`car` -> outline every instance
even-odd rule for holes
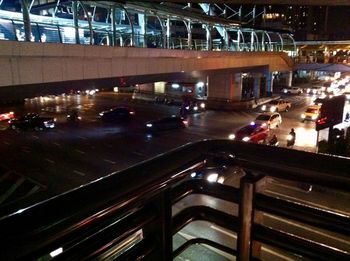
[[[260,143],[266,143],[266,140],[268,136],[269,130],[266,125],[252,123],[250,124],[245,126],[240,129],[234,134],[231,134],[227,137],[232,140],[236,140],[245,142]]]
[[[0,113],[0,121],[2,121],[9,120],[14,118],[14,112],[10,111],[11,112]]]
[[[40,114],[32,113],[28,113],[18,118],[14,118],[8,121],[9,125],[10,128],[16,130],[28,130],[30,129],[37,130],[51,129],[55,127],[55,123],[56,119],[52,117],[45,117],[38,115]]]
[[[261,106],[261,110],[264,111],[276,112],[283,111],[288,111],[291,107],[291,102],[285,100],[279,99],[281,100],[273,100],[269,102],[268,103]]]
[[[276,112],[272,112],[274,113],[265,113],[258,115],[254,121],[254,123],[260,124],[265,126],[269,129],[271,128],[275,128],[280,126],[282,122],[282,118],[280,114]]]
[[[303,123],[306,120],[311,121],[315,121],[319,118],[320,114],[320,110],[321,106],[319,105],[308,106],[304,113],[301,114],[301,119]]]
[[[312,95],[321,95],[323,92],[322,87],[314,86],[310,87],[312,88],[307,88],[306,91],[307,94]]]
[[[297,87],[287,87],[282,89],[283,93],[288,94],[298,94],[298,95],[304,92],[303,91],[301,88]]]
[[[157,120],[149,121],[146,124],[146,130],[150,132],[156,131],[167,130],[175,129],[179,129],[187,127],[187,120],[184,119],[184,118],[177,116],[172,116],[168,117],[165,117]]]
[[[121,122],[130,120],[135,115],[135,111],[128,107],[116,107],[105,111],[103,111],[99,113],[99,117],[102,121],[115,122]]]

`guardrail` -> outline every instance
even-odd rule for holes
[[[310,239],[307,234],[303,236],[282,227],[275,227],[264,223],[261,214],[276,215],[281,219],[297,222],[335,237],[348,237],[350,233],[350,217],[346,214],[281,197],[276,197],[264,192],[267,179],[272,178],[288,182],[292,184],[307,183],[324,189],[326,194],[328,190],[348,193],[350,185],[349,169],[350,164],[348,159],[304,152],[275,147],[224,140],[208,140],[188,144],[122,171],[117,172],[86,185],[40,203],[27,207],[19,205],[9,206],[1,211],[0,226],[1,233],[0,244],[0,260],[22,259],[27,260],[38,259],[77,260],[88,259],[147,260],[171,260],[195,244],[207,245],[232,255],[236,255],[239,260],[248,260],[261,257],[262,245],[266,245],[305,257],[317,260],[350,260],[350,250],[329,244],[321,239]],[[196,220],[205,220],[216,224],[233,234],[237,234],[237,248],[233,241],[227,245],[205,238],[196,237],[185,242],[173,251],[173,236],[188,224]],[[208,206],[188,206],[175,213],[172,207],[178,202],[199,193],[227,201],[239,207],[238,215]],[[200,174],[210,166],[220,167],[224,165],[231,167],[243,174],[239,186],[230,186],[224,182],[208,182],[211,178],[200,178]]]

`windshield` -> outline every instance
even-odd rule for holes
[[[318,111],[319,110],[310,108],[306,110],[306,113],[318,113]]]
[[[237,132],[238,135],[249,135],[255,130],[255,126],[250,125],[245,127],[244,127]]]
[[[267,121],[271,118],[270,117],[269,115],[260,115],[255,119],[258,120],[263,121]]]

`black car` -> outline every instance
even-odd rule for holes
[[[131,109],[127,107],[117,107],[109,110],[103,111],[99,113],[99,116],[101,120],[111,122],[117,122],[126,121],[132,119],[133,115],[135,115],[135,112]]]
[[[8,122],[10,128],[15,130],[18,129],[23,130],[27,130],[31,129],[36,130],[51,129],[55,127],[55,119],[52,117],[45,117],[38,115],[40,114],[33,113],[29,113],[17,118],[12,119]]]
[[[176,116],[170,116],[172,117],[168,117],[162,118],[158,120],[150,121],[146,123],[146,130],[149,131],[169,130],[172,129],[178,129],[187,127],[187,122],[184,118]]]

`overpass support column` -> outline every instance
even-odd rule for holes
[[[217,74],[208,76],[208,101],[212,101],[212,103],[218,105],[219,103],[223,104],[224,103],[228,103],[234,101],[241,101],[242,85],[242,73],[219,73]]]
[[[268,96],[272,95],[273,91],[273,73],[271,72],[267,72],[265,73],[266,83],[266,91]]]
[[[260,98],[260,93],[261,81],[261,77],[262,77],[261,73],[256,73],[252,75],[254,79],[254,98]]]

